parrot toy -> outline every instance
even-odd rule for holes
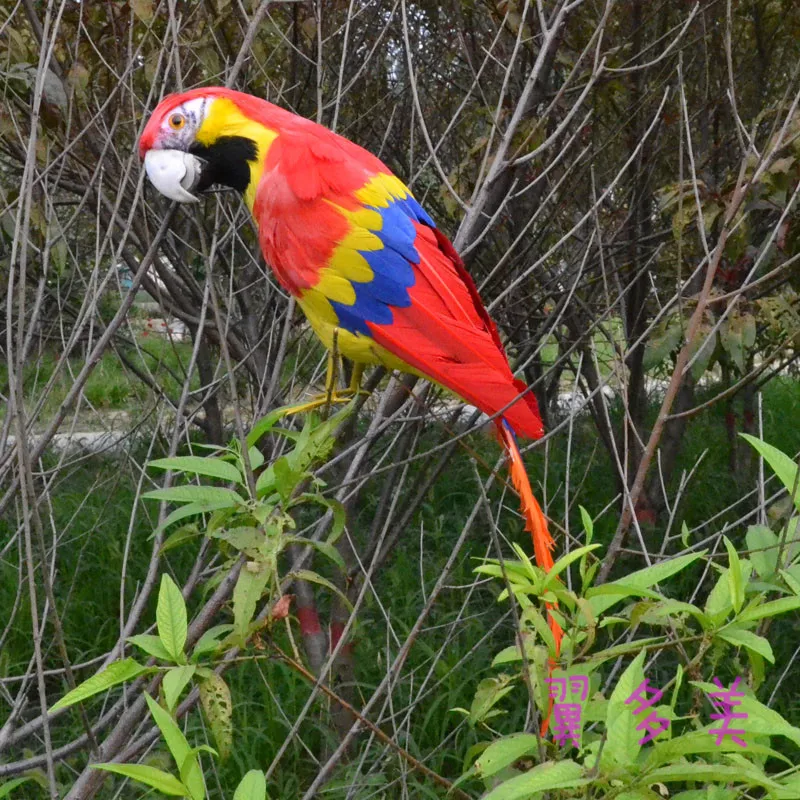
[[[548,572],[552,567],[554,541],[531,489],[514,433],[538,440],[544,432],[535,396],[523,381],[515,379],[496,329],[460,256],[406,187],[377,157],[327,128],[250,95],[223,88],[202,88],[168,96],[156,107],[139,140],[139,151],[150,181],[164,196],[180,202],[198,201],[197,195],[217,183],[240,191],[255,221],[263,254],[279,283],[295,297],[312,327],[329,351],[349,358],[358,365],[378,364],[420,376],[449,389],[493,418],[509,460],[510,472],[533,543],[537,564]],[[563,632],[551,613],[550,622],[558,653]],[[361,370],[355,370],[350,395],[357,389]],[[329,360],[329,381],[334,371]]]

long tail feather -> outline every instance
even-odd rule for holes
[[[513,430],[506,420],[498,421],[497,426],[508,457],[510,475],[514,486],[520,497],[521,507],[527,530],[531,533],[536,563],[548,573],[554,564],[552,553],[555,543],[548,529],[546,519],[532,491],[529,479],[517,445]],[[555,641],[555,655],[559,656],[563,634],[561,627],[553,614],[548,613],[549,625]],[[544,736],[548,729],[553,702],[551,698],[547,715],[542,724],[541,732]],[[555,665],[555,659],[550,659],[549,671],[551,675]],[[547,603],[548,612],[552,610],[555,604]]]

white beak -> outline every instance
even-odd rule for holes
[[[145,155],[145,169],[149,179],[156,189],[165,196],[173,200],[184,203],[195,202],[199,200],[192,192],[199,182],[204,164],[202,160],[195,156],[181,150],[165,149],[150,149]]]

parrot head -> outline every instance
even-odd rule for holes
[[[266,120],[272,110],[281,111],[265,101],[219,87],[213,87],[169,95],[162,100],[151,116],[139,140],[139,153],[149,179],[158,191],[170,199],[185,203],[198,201],[198,195],[216,183],[243,192],[251,204],[269,146],[278,133]]]

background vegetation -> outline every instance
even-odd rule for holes
[[[88,766],[91,759],[170,765],[142,696],[144,679],[67,712],[52,712],[54,702],[102,666],[136,653],[127,638],[152,632],[163,574],[172,576],[187,604],[193,642],[210,626],[233,622],[238,550],[210,536],[215,518],[205,515],[181,542],[159,526],[175,506],[142,497],[187,479],[145,467],[146,462],[240,441],[272,410],[315,390],[324,375],[324,353],[261,259],[252,223],[238,198],[219,192],[195,207],[171,208],[144,180],[134,143],[161,95],[199,85],[233,85],[326,124],[377,154],[407,183],[460,250],[503,334],[514,368],[535,387],[549,435],[526,448],[527,463],[563,554],[586,544],[585,507],[601,550],[595,582],[602,583],[681,555],[708,554],[659,586],[664,595],[703,606],[729,562],[725,536],[748,565],[759,564],[751,550],[776,550],[791,581],[797,516],[785,488],[738,434],[756,434],[794,458],[800,450],[800,283],[797,196],[800,189],[800,8],[790,0],[572,0],[441,2],[244,2],[0,0],[0,352],[0,780],[34,775],[14,793],[78,798],[140,791]],[[375,373],[366,378],[374,394],[294,476],[310,473],[323,500],[286,508],[298,538],[329,543],[334,555],[287,540],[276,560],[280,586],[265,587],[253,615],[267,623],[282,596],[292,595],[289,613],[256,637],[221,648],[232,699],[233,747],[224,762],[202,754],[208,796],[229,797],[248,769],[265,770],[273,797],[439,797],[446,791],[396,749],[451,783],[470,767],[481,747],[507,733],[538,730],[537,704],[521,681],[491,707],[504,716],[468,715],[481,680],[498,678],[492,659],[527,629],[515,606],[495,601],[502,587],[473,570],[483,558],[517,558],[511,544],[528,545],[496,447],[470,412],[422,382]],[[742,674],[762,702],[799,727],[797,612],[790,610],[757,630],[772,644],[775,667],[763,670],[748,648],[708,637],[694,681]],[[678,626],[665,626],[665,648],[649,655],[644,670],[660,686],[694,663]],[[637,642],[649,632],[633,599],[596,636],[596,649]],[[216,742],[209,715],[195,714],[196,691],[177,709],[191,743]],[[269,430],[257,443],[268,466],[295,448],[303,419],[284,422],[295,438]],[[793,592],[791,583],[753,566],[747,598]],[[607,700],[632,660],[629,652],[599,668],[596,689]],[[270,641],[363,715],[371,729],[269,647]],[[720,785],[734,797],[776,791],[738,777]],[[559,754],[538,749],[509,765],[503,779]],[[497,778],[471,774],[459,790],[477,798]],[[752,528],[773,530],[781,545],[753,548]],[[600,784],[562,796],[613,796]],[[796,764],[791,737],[771,745]],[[700,712],[694,701],[678,708],[694,725]],[[291,580],[302,568],[329,582]],[[685,779],[669,791],[707,791]],[[572,590],[581,583],[574,564],[565,580]]]

